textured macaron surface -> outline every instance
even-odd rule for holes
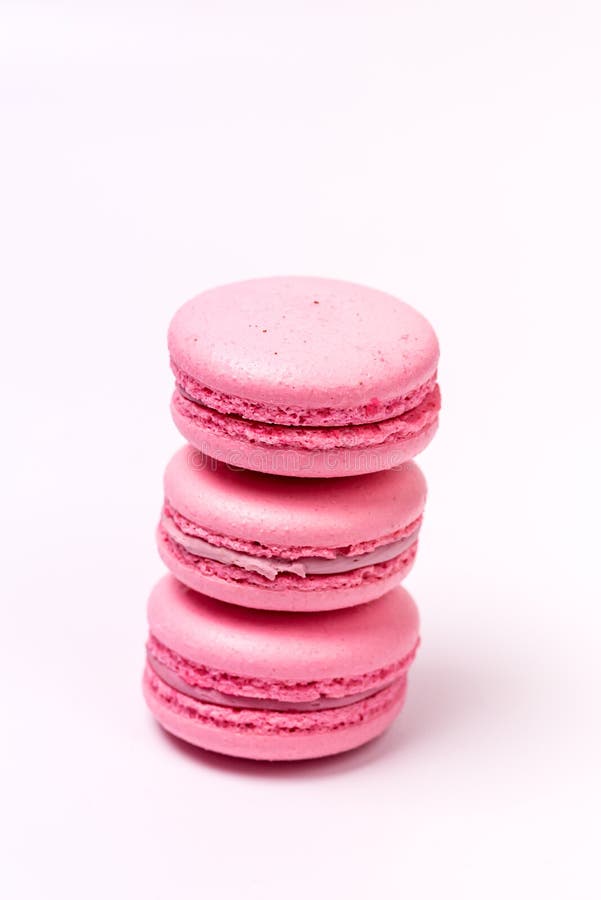
[[[315,556],[330,558],[341,552],[347,555],[369,552],[382,544],[402,537],[415,530],[422,515],[426,498],[426,481],[416,463],[408,462],[393,470],[342,479],[321,479],[303,480],[236,469],[206,457],[190,446],[183,446],[165,468],[164,487],[166,505],[178,528],[218,546],[262,557],[278,556],[290,559]]]
[[[339,697],[341,693],[356,693],[385,684],[405,670],[415,652],[419,638],[419,621],[416,606],[402,587],[395,588],[377,602],[340,610],[307,615],[251,609],[221,603],[188,589],[171,576],[166,576],[155,586],[148,603],[149,651],[161,663],[201,687],[218,689],[227,694],[242,693],[246,696],[301,699],[315,699],[315,683],[326,685],[317,691]]]
[[[411,462],[389,471],[343,479],[301,479],[269,475],[228,467],[187,446],[181,449],[170,462],[165,473],[165,501],[156,537],[160,556],[172,573],[190,587],[224,601],[257,608],[312,612],[368,602],[385,593],[408,574],[415,558],[426,492],[425,481],[418,467]]]
[[[248,609],[217,602],[188,589],[169,575],[154,588],[148,606],[149,635],[143,689],[148,706],[161,725],[176,736],[208,750],[255,759],[286,760],[324,756],[348,750],[376,737],[390,725],[404,703],[408,672],[419,643],[417,611],[408,593],[397,587],[373,604],[311,615]]]
[[[169,330],[169,350],[179,392],[182,415],[192,416],[194,411],[185,405],[193,402],[223,415],[258,422],[305,427],[376,423],[398,418],[434,399],[438,349],[437,339],[427,320],[403,301],[379,291],[349,283],[320,278],[282,277],[241,282],[207,291],[190,300],[176,313]]]
[[[159,552],[167,567],[187,585],[221,599],[259,608],[316,610],[337,607],[373,599],[388,588],[355,596],[354,591],[391,579],[398,582],[409,572],[417,552],[418,542],[415,536],[381,550],[396,554],[390,558],[379,559],[378,551],[353,557],[340,556],[330,562],[336,567],[336,571],[314,572],[311,568],[317,563],[327,563],[319,557],[309,558],[304,557],[293,563],[281,559],[252,557],[210,546],[208,551],[192,552],[181,544],[188,539],[180,532],[173,539],[166,530],[169,521],[166,517],[158,527],[157,538]],[[229,593],[224,597],[222,590],[224,586],[235,586],[240,592],[235,598]],[[306,599],[299,606],[299,593]],[[354,593],[350,600],[348,590]],[[271,595],[268,600],[265,591]]]
[[[173,687],[157,675],[149,663],[144,673],[144,688],[152,708],[161,721],[165,712],[184,723],[184,732],[180,736],[206,747],[207,740],[194,734],[195,727],[237,734],[248,740],[254,736],[290,737],[295,738],[302,735],[327,735],[355,729],[395,711],[403,700],[406,688],[406,678],[404,674],[380,690],[349,704],[321,709],[294,708],[272,710],[200,701]],[[331,751],[327,746],[308,753],[272,751],[266,758],[294,758],[324,755]],[[260,758],[265,756],[247,748],[243,750],[239,747],[235,754]],[[232,753],[232,747],[225,749],[210,743],[209,748]],[[170,723],[164,722],[165,726],[177,732]],[[351,739],[350,746],[363,742]],[[348,748],[343,746],[333,751]]]

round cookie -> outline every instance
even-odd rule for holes
[[[408,462],[395,469],[354,477],[335,479],[301,479],[233,469],[202,454],[189,445],[180,449],[168,464],[164,478],[164,505],[157,533],[159,553],[173,575],[190,587],[220,600],[255,608],[310,612],[351,606],[376,599],[403,579],[413,565],[426,496],[426,481],[415,462]]]
[[[259,760],[290,760],[324,756],[354,748],[377,736],[389,726],[405,702],[407,672],[419,645],[417,608],[407,592],[399,586],[372,604],[307,616],[249,609],[223,604],[188,589],[171,576],[164,577],[153,590],[148,605],[149,636],[143,685],[146,702],[159,723],[173,735],[207,750]]]
[[[233,465],[264,472],[306,477],[324,477],[357,475],[394,467],[423,451],[437,429],[440,396],[437,383],[438,343],[432,328],[423,316],[399,299],[382,292],[346,282],[310,277],[277,277],[235,283],[204,292],[186,303],[174,316],[169,331],[168,345],[176,383],[171,412],[181,433],[203,453]]]

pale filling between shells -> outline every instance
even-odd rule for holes
[[[415,543],[418,537],[419,526],[410,534],[399,539],[382,545],[371,551],[353,556],[340,554],[331,559],[307,556],[294,561],[276,557],[262,558],[214,545],[197,536],[189,535],[180,530],[172,519],[163,513],[160,526],[170,539],[192,555],[228,565],[232,565],[253,572],[273,581],[281,574],[292,574],[304,579],[308,576],[323,576],[351,572],[357,569],[390,561],[406,551]]]
[[[300,712],[341,708],[372,697],[392,684],[396,678],[385,684],[357,693],[342,697],[323,697],[316,700],[306,701],[292,701],[246,697],[223,693],[214,689],[196,687],[189,684],[183,679],[148,653],[147,660],[150,667],[161,680],[178,692],[201,702],[222,706],[247,709]]]
[[[151,632],[147,644],[147,662],[149,670],[159,682],[181,695],[199,703],[244,711],[260,710],[285,713],[307,713],[341,709],[373,700],[396,690],[404,684],[408,670],[415,657],[420,642],[417,637],[414,645],[404,656],[378,669],[360,675],[307,681],[273,681],[252,677],[232,674],[189,661],[164,645]]]

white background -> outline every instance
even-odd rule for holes
[[[7,899],[102,898],[422,898],[599,898],[600,711],[599,447],[600,37],[601,19],[597,2],[513,0],[501,2],[172,2],[0,3],[3,497],[2,545],[5,552],[0,639],[2,722],[0,891]],[[439,332],[444,409],[438,438],[421,458],[431,488],[420,558],[407,583],[423,611],[423,643],[405,712],[385,737],[356,752],[320,762],[274,766],[231,760],[184,748],[155,727],[140,698],[146,595],[162,569],[152,546],[164,463],[181,442],[167,414],[171,385],[164,335],[174,309],[193,294],[214,284],[267,274],[317,274],[354,280],[397,293],[426,313]]]

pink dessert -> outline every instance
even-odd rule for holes
[[[426,496],[425,480],[416,463],[408,462],[395,469],[362,476],[336,479],[301,479],[233,469],[223,463],[206,457],[190,445],[181,448],[168,464],[164,479],[165,502],[157,532],[159,554],[172,573],[189,587],[224,601],[254,608],[309,612],[346,607],[374,600],[403,579],[413,565]]]
[[[359,746],[385,731],[402,707],[406,690],[407,671],[419,645],[417,610],[408,593],[399,586],[371,604],[306,616],[289,613],[247,609],[224,604],[190,590],[171,576],[164,577],[153,590],[148,605],[149,637],[143,687],[148,706],[161,725],[174,735],[207,750],[260,760],[292,760],[330,755]]]
[[[439,352],[436,336],[424,317],[397,298],[367,287],[329,279],[302,277],[279,277],[239,282],[204,292],[188,302],[176,313],[169,330],[169,350],[176,383],[171,409],[177,427],[192,444],[208,455],[234,465],[263,472],[308,477],[350,476],[391,468],[415,456],[429,443],[437,428],[440,397],[436,379]]]

